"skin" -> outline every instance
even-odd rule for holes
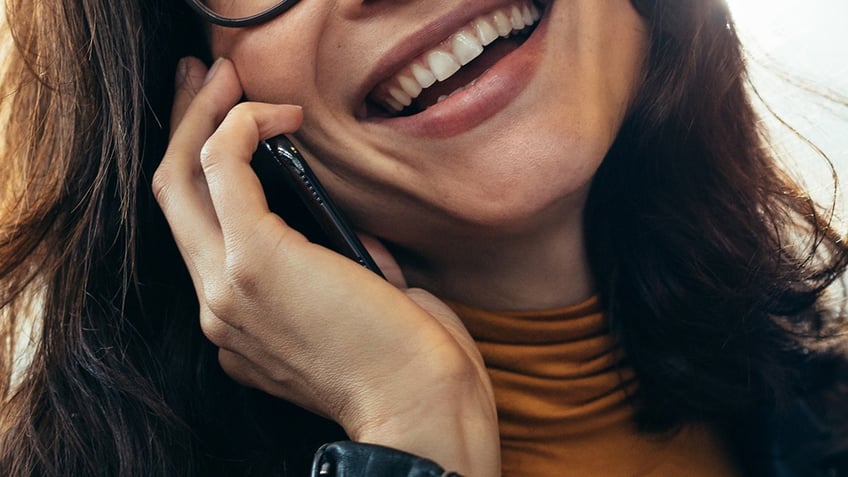
[[[591,179],[614,138],[638,85],[646,49],[645,26],[627,0],[557,0],[548,5],[548,26],[531,81],[501,110],[465,131],[435,138],[356,118],[363,83],[376,63],[425,23],[463,7],[463,0],[405,1],[303,1],[274,21],[249,29],[211,28],[213,54],[222,58],[208,71],[197,59],[185,58],[178,69],[171,144],[154,179],[154,189],[192,276],[201,306],[201,325],[208,338],[220,347],[221,367],[235,379],[340,422],[352,439],[383,444],[425,456],[464,474],[499,475],[499,445],[494,398],[482,359],[459,319],[436,296],[494,309],[539,309],[571,304],[589,297],[593,289],[582,240],[582,210]],[[366,238],[367,245],[390,279],[389,284],[352,262],[312,244],[269,212],[249,161],[258,139],[294,132],[313,167],[359,228],[378,239]],[[243,94],[253,101],[236,105]],[[390,242],[394,257],[380,243]]]

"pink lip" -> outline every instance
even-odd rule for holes
[[[367,120],[373,124],[389,127],[417,137],[450,137],[472,129],[505,108],[526,88],[538,68],[544,48],[544,38],[547,28],[549,12],[545,12],[539,24],[531,35],[520,47],[503,58],[481,75],[473,86],[468,87],[420,113],[411,116],[391,118],[376,118]]]

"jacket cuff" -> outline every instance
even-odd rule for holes
[[[311,477],[369,477],[380,476],[403,477],[461,477],[458,473],[444,471],[442,467],[430,460],[402,451],[382,446],[348,441],[342,441],[323,445],[315,454],[311,473]]]

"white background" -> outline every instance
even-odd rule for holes
[[[805,136],[828,156],[841,176],[840,189],[848,189],[848,0],[727,0],[749,58],[752,81],[767,103],[780,117]],[[811,188],[817,191],[817,195],[825,200],[829,199],[832,189],[831,175],[822,161],[807,146],[784,127],[778,125],[770,115],[764,113],[764,118],[772,127],[772,135],[780,150],[791,156],[792,167],[803,172]],[[843,192],[843,203],[848,195]]]

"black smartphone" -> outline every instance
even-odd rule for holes
[[[384,276],[372,258],[295,146],[284,134],[261,141],[252,159],[251,164],[262,185],[270,210],[281,217],[287,224],[304,234],[311,242],[324,246],[357,262],[382,277]]]

